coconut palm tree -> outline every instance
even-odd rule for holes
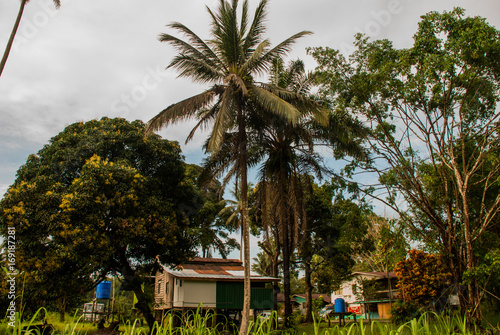
[[[320,163],[321,159],[314,151],[314,135],[310,132],[314,129],[312,125],[316,121],[310,114],[299,108],[299,118],[293,123],[278,115],[264,115],[264,119],[251,118],[252,131],[249,135],[251,146],[258,149],[254,152],[263,159],[259,172],[260,176],[259,189],[261,194],[260,201],[264,230],[269,230],[269,226],[275,226],[271,229],[276,234],[277,250],[281,250],[283,258],[282,264],[285,302],[285,326],[289,325],[289,318],[292,312],[291,300],[290,271],[292,254],[297,244],[299,231],[305,228],[305,194],[304,190],[309,174],[314,172],[319,175],[325,170]],[[285,69],[282,59],[274,59],[271,71],[271,84],[296,93],[305,97],[310,86],[310,80],[305,73],[303,61],[294,61]]]
[[[301,232],[307,231],[306,206],[307,190],[312,187],[312,176],[322,177],[324,173],[330,173],[322,163],[322,157],[316,152],[315,147],[321,144],[333,147],[338,152],[348,153],[355,156],[362,156],[363,152],[354,136],[345,134],[351,132],[361,134],[363,129],[359,126],[356,130],[353,123],[349,127],[331,128],[331,125],[348,124],[347,120],[332,112],[328,116],[332,120],[325,125],[299,105],[300,115],[296,122],[292,123],[278,115],[266,115],[264,120],[257,120],[249,137],[254,148],[258,148],[254,153],[262,158],[259,187],[263,226],[273,225],[278,234],[275,238],[283,256],[283,269],[285,304],[285,325],[289,322],[292,309],[290,298],[291,294],[290,276],[291,260],[295,249],[304,238],[300,238]],[[271,72],[271,84],[303,96],[305,100],[315,99],[309,93],[313,85],[313,77],[305,72],[303,61],[298,60],[293,61],[286,68],[282,59],[275,59]]]
[[[242,227],[244,250],[244,301],[240,333],[247,333],[250,304],[250,264],[247,185],[247,123],[249,115],[256,113],[267,113],[278,115],[294,123],[300,113],[291,100],[302,101],[302,97],[277,87],[257,82],[255,77],[265,74],[269,69],[273,60],[286,54],[296,40],[310,33],[306,31],[300,32],[271,48],[269,40],[265,39],[265,22],[268,0],[261,0],[258,4],[251,22],[249,20],[249,8],[247,0],[243,1],[240,15],[238,15],[238,0],[226,1],[220,0],[217,13],[207,8],[212,20],[210,33],[211,39],[204,41],[183,24],[176,22],[168,26],[184,35],[186,40],[167,34],[160,35],[160,41],[170,43],[179,51],[168,67],[179,70],[181,77],[188,77],[197,82],[211,85],[206,91],[169,106],[149,121],[148,131],[155,131],[162,127],[195,117],[199,121],[186,140],[190,140],[197,129],[212,126],[207,147],[208,153],[217,153],[226,138],[226,134],[231,132],[235,135],[232,155],[236,156],[237,176],[240,182],[241,200]]]
[[[11,49],[13,44],[14,39],[16,34],[26,5],[30,0],[21,0],[20,8],[12,31],[2,58],[0,65],[0,76],[1,76]],[[53,0],[54,3],[57,9],[60,7],[60,0]]]

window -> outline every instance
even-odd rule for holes
[[[351,288],[354,295],[355,294],[357,293],[357,285],[355,284],[353,284]]]
[[[339,288],[339,289],[335,291],[335,295],[342,295],[343,293],[342,287]]]

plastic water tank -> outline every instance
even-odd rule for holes
[[[345,313],[346,311],[345,303],[344,299],[340,298],[336,298],[334,302],[334,309],[335,313]]]
[[[104,282],[99,283],[96,288],[97,298],[100,299],[110,299],[111,295],[111,282],[107,281],[102,281]]]

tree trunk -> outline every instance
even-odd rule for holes
[[[277,278],[279,273],[278,268],[278,264],[279,250],[277,247],[274,254],[272,257],[272,277]],[[278,312],[278,298],[279,286],[277,281],[273,282],[273,309]]]
[[[21,3],[17,18],[12,31],[8,42],[2,59],[0,65],[0,76],[1,76],[11,49],[13,44],[14,39],[16,35],[23,13],[27,0],[22,0]]]
[[[135,285],[133,292],[135,293],[137,300],[136,306],[135,307],[141,311],[148,325],[150,335],[151,334],[152,334],[154,327],[155,319],[149,305],[148,300],[140,285]]]
[[[248,198],[247,181],[247,163],[246,132],[242,109],[240,107],[238,111],[238,128],[240,140],[239,147],[239,162],[241,186],[240,184],[241,196],[242,228],[243,242],[244,282],[244,295],[242,315],[240,330],[240,334],[246,334],[248,330],[249,317],[250,311],[251,290],[250,273],[250,259],[249,236]]]
[[[469,326],[469,329],[474,329],[475,323],[480,323],[482,316],[480,302],[480,295],[477,283],[477,279],[473,275],[468,284],[468,292],[466,320]],[[464,203],[464,228],[465,232],[464,232],[466,252],[466,270],[471,270],[475,269],[475,260],[472,239],[471,235],[469,214],[468,205]],[[465,198],[464,201],[468,201]]]
[[[290,258],[289,231],[289,227],[286,222],[283,226],[283,232],[284,236],[283,243],[283,270],[284,292],[285,305],[284,308],[284,324],[285,328],[290,327],[290,317],[292,313],[291,298],[290,275]]]
[[[137,300],[135,307],[140,310],[148,325],[149,329],[149,334],[153,334],[155,319],[152,310],[151,310],[147,296],[142,289],[142,281],[136,274],[135,270],[131,268],[126,259],[125,250],[122,250],[120,253],[122,268],[121,274],[124,279],[124,290],[131,291],[135,293]]]
[[[312,313],[313,313],[312,306],[312,292],[313,288],[312,284],[311,279],[312,270],[309,262],[306,261],[305,263],[304,261],[305,279],[304,277],[305,283],[306,305],[306,309],[305,313],[306,317],[305,322],[307,323],[311,323],[313,322]]]
[[[59,314],[59,320],[60,322],[64,322],[65,320],[65,314],[67,302],[67,298],[68,297],[64,296],[57,299],[57,306]]]

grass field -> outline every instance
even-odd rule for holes
[[[316,322],[312,324],[301,324],[285,331],[271,329],[271,322],[251,323],[251,333],[255,335],[281,334],[286,335],[410,335],[461,334],[465,335],[474,334],[500,334],[500,328],[498,328],[498,319],[494,320],[490,316],[490,322],[497,327],[486,330],[477,329],[475,333],[466,328],[463,318],[457,315],[447,316],[429,313],[402,325],[394,325],[388,322],[373,321],[369,324],[367,321],[349,322],[343,327],[333,321],[329,327],[327,322]],[[211,314],[203,315],[199,312],[189,316],[183,323],[181,327],[174,327],[175,321],[174,317],[167,315],[163,322],[155,325],[156,335],[227,335],[225,324],[220,324],[213,329]],[[97,325],[83,321],[81,317],[77,314],[68,317],[66,322],[58,322],[59,316],[54,313],[47,313],[47,322],[53,325],[54,329],[53,334],[62,335],[93,335],[97,330]],[[42,309],[31,319],[20,324],[17,319],[14,327],[9,326],[6,319],[0,323],[0,335],[41,335],[38,330],[23,331],[23,327],[40,324],[40,314],[45,309]],[[148,329],[137,322],[123,321],[118,329],[124,335],[148,335]]]

